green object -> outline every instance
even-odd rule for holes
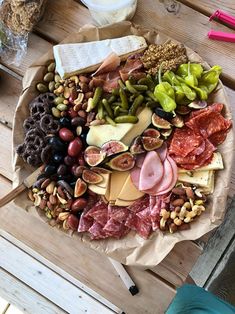
[[[196,97],[197,96],[195,91],[191,88],[185,84],[184,83],[180,83],[182,84],[180,85],[187,99],[192,100],[194,100]]]
[[[128,109],[129,107],[128,100],[125,92],[122,87],[121,89],[120,87],[119,92],[119,93],[121,101],[121,107],[124,109]]]
[[[129,110],[129,114],[134,116],[135,115],[138,108],[140,107],[144,100],[144,96],[142,95],[138,95],[135,99]]]
[[[177,289],[177,293],[175,297],[170,305],[164,314],[235,314],[235,307],[226,302],[209,292],[200,287],[188,284],[184,284],[184,285]]]
[[[147,85],[149,90],[152,91],[154,90],[155,86],[155,84],[152,79],[150,75],[148,74],[145,78],[141,78],[138,82],[139,85]]]
[[[121,79],[120,80],[119,78],[118,83],[120,87],[120,88],[125,89],[126,87],[124,83],[123,83]]]
[[[177,85],[173,86],[173,87],[175,91],[175,99],[177,104],[182,102],[185,98],[185,93],[181,85]]]
[[[138,91],[147,91],[148,90],[148,86],[146,85],[142,85],[144,84],[140,85],[133,85],[134,88]]]
[[[176,104],[175,100],[170,97],[165,93],[158,91],[156,91],[156,87],[154,92],[155,96],[162,107],[164,111],[169,112],[174,111],[176,108]]]
[[[60,103],[62,104],[58,104],[56,108],[61,111],[66,111],[68,108],[66,104]]]
[[[138,94],[138,92],[133,86],[129,80],[128,80],[125,82],[126,86],[126,87],[130,93],[134,94]]]
[[[184,77],[185,83],[189,85],[190,86],[197,86],[198,84],[198,80],[196,76],[196,75],[193,74],[190,69],[190,62],[188,62],[188,71],[187,76]]]
[[[163,80],[168,82],[169,83],[173,86],[178,86],[180,85],[180,81],[177,78],[175,74],[176,73],[174,73],[171,71],[166,71],[163,76]]]
[[[138,117],[129,115],[122,115],[124,116],[120,116],[116,117],[114,121],[117,123],[137,123],[138,121]]]
[[[120,112],[120,107],[118,106],[117,105],[114,109],[114,117],[115,117],[119,116]]]
[[[91,102],[91,109],[94,109],[97,105],[101,97],[103,91],[101,87],[96,87],[94,95]]]
[[[115,102],[116,98],[117,97],[113,95],[108,99],[108,103],[111,104],[114,102]]]
[[[102,103],[109,117],[112,119],[114,118],[113,110],[111,108],[107,100],[108,99],[102,99]]]
[[[182,77],[183,78],[187,76],[188,75],[188,71],[198,79],[200,78],[203,72],[203,68],[202,68],[201,64],[197,63],[190,63],[190,69],[188,69],[188,64],[181,64],[178,69],[176,73],[178,75]]]
[[[103,119],[104,117],[104,109],[102,103],[103,102],[99,102],[98,107],[98,113],[99,119]]]
[[[108,116],[105,116],[105,120],[110,124],[113,126],[116,126],[116,124],[114,120]]]
[[[203,74],[200,80],[199,81],[199,88],[200,88],[205,91],[209,94],[215,89],[218,83],[220,74],[221,74],[222,70],[221,66],[215,65],[210,70],[203,72]]]
[[[174,90],[170,83],[166,82],[163,82],[161,76],[161,66],[160,66],[158,74],[158,78],[159,84],[155,87],[154,94],[157,99],[156,94],[158,92],[164,93],[166,94],[173,99],[175,99],[175,95]]]

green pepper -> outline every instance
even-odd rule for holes
[[[199,81],[199,87],[204,90],[206,90],[209,95],[216,87],[218,83],[219,79],[219,78],[220,73],[221,75],[222,69],[220,66],[216,65],[217,66],[213,66],[210,70],[206,71],[204,71],[202,76],[200,80]]]
[[[163,80],[168,82],[169,83],[173,86],[180,86],[180,82],[177,78],[175,74],[171,71],[166,71],[163,76]]]
[[[179,85],[174,85],[173,87],[175,91],[175,99],[177,104],[182,102],[185,97],[185,93],[183,89],[180,85],[178,86]]]
[[[159,83],[155,88],[154,93],[155,97],[157,92],[161,92],[167,94],[170,98],[175,99],[175,93],[173,87],[167,82],[162,82],[161,73],[161,66],[160,66],[158,74],[158,79]]]
[[[174,99],[173,99],[165,93],[162,92],[157,90],[156,89],[157,85],[155,88],[154,94],[158,101],[162,107],[164,111],[169,112],[174,111],[176,108],[176,103]]]
[[[190,63],[190,73],[196,77],[198,79],[200,78],[203,72],[203,68],[202,68],[201,64],[197,63]],[[176,73],[178,75],[183,78],[187,76],[188,74],[188,64],[181,64],[178,69]]]
[[[194,100],[196,97],[196,92],[192,89],[194,87],[192,85],[191,88],[184,83],[180,83],[182,84],[180,85],[187,99],[192,100]]]
[[[188,62],[188,72],[187,76],[184,77],[185,83],[189,85],[190,86],[197,86],[198,84],[198,80],[196,76],[192,74],[192,73],[190,69],[190,62]]]

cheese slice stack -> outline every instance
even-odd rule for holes
[[[120,56],[121,60],[125,60],[129,55],[143,51],[147,46],[147,44],[144,38],[140,36],[129,35],[124,37],[83,43],[65,44],[57,45],[53,47],[53,50],[56,63],[56,70],[62,78],[66,78],[72,75],[83,73],[91,72],[97,69],[100,64],[112,53],[114,53]]]

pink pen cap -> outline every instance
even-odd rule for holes
[[[235,34],[222,32],[220,31],[210,30],[207,35],[208,35],[209,38],[213,40],[216,40],[228,42],[235,42]]]
[[[235,17],[221,10],[216,10],[210,17],[209,19],[210,21],[216,18],[217,19],[224,22],[225,23],[234,27],[235,27]]]

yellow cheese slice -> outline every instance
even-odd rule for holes
[[[152,110],[146,107],[139,113],[138,117],[139,121],[135,124],[133,126],[121,139],[121,140],[124,144],[129,146],[135,137],[143,133],[143,131],[151,124]]]
[[[214,192],[215,180],[215,176],[214,172],[213,172],[209,180],[208,187],[204,187],[203,190],[204,193],[207,194],[212,194]]]
[[[105,143],[111,140],[122,140],[122,139],[134,126],[134,124],[128,123],[124,123],[122,124],[118,124],[115,126],[108,124],[94,126],[90,126],[90,129],[87,135],[87,139],[86,140],[88,145],[92,145],[100,147]]]
[[[145,193],[139,191],[132,182],[130,174],[129,175],[126,180],[119,195],[118,194],[118,199],[125,201],[133,201],[143,196]]]
[[[127,171],[123,172],[117,171],[113,171],[111,175],[110,182],[110,190],[109,201],[115,201],[118,197],[128,176],[129,174],[129,172]]]
[[[118,199],[116,199],[115,204],[117,206],[128,206],[132,204],[133,204],[134,201],[126,201]]]
[[[187,173],[182,173],[178,174],[178,181],[193,184],[198,185],[202,187],[208,187],[211,179],[212,174],[213,176],[213,171],[211,170],[209,171],[191,171],[191,175],[190,175]]]
[[[223,161],[222,159],[222,155],[218,152],[217,152],[213,154],[213,158],[210,164],[207,165],[199,168],[193,171],[193,172],[202,171],[213,170],[217,170],[224,169]],[[191,172],[188,170],[179,168],[178,173],[186,173]]]

